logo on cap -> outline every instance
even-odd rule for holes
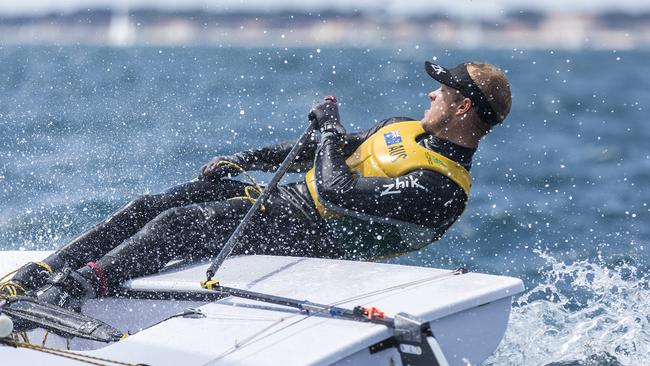
[[[439,66],[440,65],[431,64],[432,69],[436,72],[436,75],[438,75],[442,73],[446,73],[446,70]]]

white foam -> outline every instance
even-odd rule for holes
[[[577,361],[606,352],[623,365],[650,365],[650,283],[648,275],[640,273],[634,265],[622,264],[615,267],[583,261],[566,264],[544,253],[537,252],[548,264],[542,273],[543,278],[538,285],[525,293],[516,301],[512,311],[507,333],[497,352],[484,365],[543,365],[554,362]]]

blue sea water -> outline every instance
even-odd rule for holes
[[[419,47],[410,49],[270,48],[138,48],[1,46],[0,55],[0,249],[54,249],[98,221],[136,195],[157,191],[195,177],[200,166],[213,156],[299,137],[306,124],[306,115],[312,102],[332,93],[339,97],[342,120],[349,130],[367,128],[386,116],[421,117],[428,104],[426,93],[438,86],[423,71],[423,60],[432,59],[449,66],[469,59],[494,63],[506,70],[513,89],[513,109],[504,126],[487,136],[476,155],[472,171],[474,182],[471,201],[463,216],[437,245],[391,260],[396,263],[449,268],[463,266],[470,270],[521,277],[528,289],[515,302],[507,334],[488,365],[638,365],[650,363],[650,279],[647,272],[650,261],[650,158],[648,118],[650,95],[650,51],[609,51],[447,50]]]

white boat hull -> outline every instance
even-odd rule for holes
[[[385,365],[402,365],[400,355],[395,347],[383,348],[377,345],[393,336],[392,330],[381,325],[338,319],[327,316],[306,316],[288,307],[229,297],[214,302],[107,298],[89,301],[84,307],[83,313],[135,334],[122,341],[108,345],[82,340],[73,340],[72,348],[82,353],[127,362],[154,365]],[[389,316],[404,312],[429,322],[433,334],[450,365],[478,365],[494,352],[505,332],[513,296],[523,290],[522,282],[515,278],[474,273],[454,275],[448,270],[373,263],[305,258],[262,256],[242,256],[228,259],[215,276],[223,285],[275,295],[352,308],[358,305],[377,307]],[[200,288],[199,281],[204,278],[208,263],[200,263],[133,280],[123,286],[131,290],[154,290],[158,289],[206,291]],[[70,360],[26,350],[0,346],[0,359],[21,364],[69,365]],[[48,252],[10,252],[0,252],[0,273],[5,273],[28,261],[42,259]],[[197,308],[205,317],[177,317],[165,319],[189,308]],[[51,337],[46,344],[60,347],[65,345],[64,340]],[[40,343],[41,331],[32,331],[30,336],[35,343]]]

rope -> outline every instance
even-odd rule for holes
[[[202,365],[204,366],[212,364],[216,361],[241,348],[253,342],[259,336],[272,328],[278,324],[286,320],[287,318],[282,317],[265,327],[259,331],[247,337],[240,341],[236,340],[234,345],[215,358]],[[291,325],[296,323],[292,323]]]
[[[452,271],[427,277],[417,280],[412,281],[373,291],[367,292],[363,294],[355,296],[340,300],[328,305],[332,306],[336,306],[350,301],[359,300],[376,295],[395,290],[410,287],[416,287],[423,284],[431,282],[435,280],[440,280],[459,274],[458,269]]]
[[[11,276],[19,270],[17,269],[6,274],[0,278],[0,298],[4,299],[8,299],[17,296],[22,293],[27,292],[21,285],[16,282],[9,280],[4,280]]]
[[[17,272],[20,268],[16,269],[4,275],[0,279],[0,298],[5,299],[9,299],[23,294],[28,291],[22,286],[18,283],[9,279],[8,278]],[[46,263],[41,261],[33,262],[33,263],[45,269],[48,273],[52,274],[53,272],[52,268]]]
[[[245,343],[241,342],[237,344],[203,365],[203,366],[210,365],[236,351],[263,339],[259,337],[265,332],[282,321],[301,316],[303,317],[280,328],[270,333],[269,335],[276,334],[315,315],[327,312],[328,308],[320,311],[311,312],[306,315],[303,313],[297,313],[294,315],[283,318],[275,322],[270,325],[246,338]],[[381,289],[364,293],[359,295],[336,301],[327,305],[329,308],[340,304],[369,297],[391,291],[396,289],[407,288],[420,285],[438,280],[450,278],[459,273],[457,269],[446,273],[439,274]]]
[[[50,331],[46,330],[45,331],[41,345],[43,347],[45,347],[46,342],[48,338],[49,332]]]
[[[21,338],[24,340],[22,341],[30,343],[29,338],[26,331],[21,331],[23,332],[18,332],[18,335],[16,338],[17,341],[18,339],[18,336],[23,337]]]
[[[0,343],[9,346],[17,348],[25,348],[73,360],[93,365],[102,366],[118,365],[127,366],[139,366],[143,364],[137,364],[127,363],[99,357],[82,354],[71,351],[52,348],[19,341],[6,338],[0,339]]]
[[[218,162],[216,166],[230,166],[241,171],[251,183],[251,186],[246,186],[244,189],[244,196],[237,196],[227,199],[230,200],[244,200],[248,201],[252,204],[254,204],[259,196],[262,194],[262,188],[257,182],[244,168],[237,164],[230,161],[224,160]],[[265,212],[266,210],[265,206],[261,204],[260,209],[261,212]],[[253,193],[255,193],[256,197],[253,197]]]
[[[33,263],[37,264],[36,265],[40,266],[45,269],[45,270],[51,274],[53,273],[53,271],[50,265],[42,261],[38,261]]]

